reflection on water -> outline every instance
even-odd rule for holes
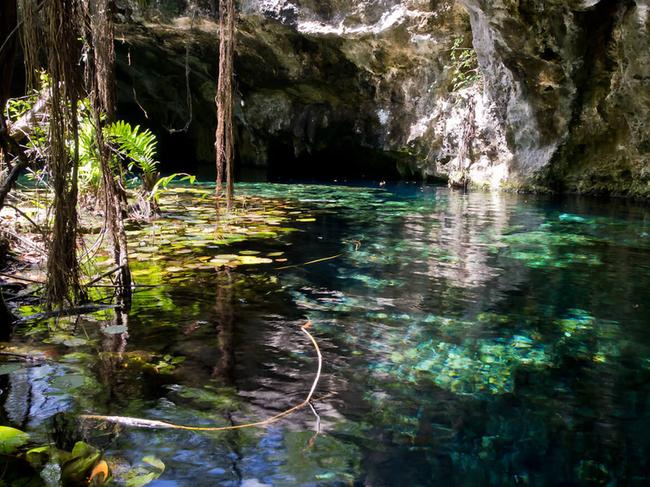
[[[343,253],[338,258],[281,270],[279,262],[219,271],[209,266],[178,266],[168,275],[171,261],[142,259],[134,274],[152,285],[136,295],[130,314],[109,312],[27,328],[11,345],[18,348],[40,347],[45,359],[34,364],[2,363],[2,423],[29,430],[33,440],[47,441],[55,413],[119,414],[193,425],[229,425],[267,418],[302,401],[314,377],[316,357],[298,327],[310,318],[327,364],[314,403],[318,417],[308,408],[266,428],[215,433],[78,425],[73,433],[104,450],[115,471],[130,469],[148,455],[163,461],[165,472],[150,485],[333,485],[355,483],[370,485],[470,485],[647,484],[650,447],[650,337],[645,329],[650,317],[650,225],[646,208],[627,203],[578,199],[558,201],[513,195],[455,192],[436,187],[409,185],[386,189],[347,187],[254,184],[238,190],[272,199],[265,211],[283,218],[293,212],[307,215],[290,223],[299,231],[280,233],[276,239],[236,241],[211,253],[278,257],[294,265]]]

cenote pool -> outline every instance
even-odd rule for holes
[[[109,309],[88,315],[21,324],[10,346],[13,351],[38,350],[38,358],[26,363],[5,356],[0,364],[0,423],[27,431],[34,446],[53,442],[64,449],[81,440],[101,450],[116,482],[155,486],[366,485],[378,486],[461,485],[648,485],[650,478],[650,213],[646,207],[623,201],[458,192],[441,187],[410,184],[382,188],[316,185],[240,184],[238,206],[256,208],[234,238],[214,236],[209,187],[176,188],[164,207],[164,218],[152,227],[130,229],[135,278],[139,285],[129,314]],[[224,426],[265,419],[304,401],[318,368],[314,348],[300,328],[309,318],[325,362],[313,404],[269,426],[222,432],[140,428],[78,418],[79,414],[119,415],[197,426]],[[41,478],[56,478],[56,466],[49,462]]]

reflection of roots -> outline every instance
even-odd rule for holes
[[[315,339],[308,330],[312,324],[309,319],[301,328],[301,331],[306,334],[311,341],[317,354],[318,360],[318,366],[317,373],[307,396],[304,401],[293,407],[262,421],[237,425],[218,427],[208,427],[177,425],[172,423],[161,421],[119,416],[81,415],[80,418],[90,420],[104,421],[132,427],[166,429],[175,429],[197,431],[222,431],[242,429],[252,427],[263,427],[273,423],[301,409],[310,404],[315,390],[320,379],[322,368],[322,355],[319,347]]]

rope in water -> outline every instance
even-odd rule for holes
[[[306,262],[299,264],[288,265],[280,267],[275,268],[275,270],[283,270],[300,267],[331,260],[336,259],[344,255],[347,252],[344,252],[331,256],[317,259]],[[354,251],[358,251],[361,245],[361,240],[353,240],[348,243],[354,244]]]
[[[312,343],[317,354],[318,360],[318,366],[317,373],[310,390],[307,396],[303,402],[269,418],[260,421],[238,425],[215,427],[208,427],[180,425],[164,421],[130,417],[118,416],[88,415],[81,415],[80,419],[101,421],[118,424],[131,427],[158,429],[174,429],[196,431],[206,431],[211,432],[233,430],[255,427],[262,427],[273,423],[281,419],[310,404],[312,398],[321,376],[322,366],[322,355],[319,346],[315,339],[308,330],[312,325],[311,320],[309,320],[301,327],[301,331],[306,334]]]
[[[338,258],[345,254],[341,253],[336,255],[328,257],[318,259],[303,263],[299,264],[289,265],[275,268],[275,270],[285,270],[287,269],[300,267],[313,264]]]

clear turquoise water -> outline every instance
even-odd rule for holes
[[[131,470],[149,455],[162,460],[166,470],[151,486],[251,485],[647,485],[650,481],[650,213],[646,207],[621,201],[569,198],[561,200],[516,195],[456,192],[436,186],[404,185],[387,188],[249,184],[238,186],[238,192],[286,200],[315,218],[293,224],[299,230],[280,237],[233,244],[231,251],[283,252],[291,265],[340,254],[336,259],[280,270],[277,264],[243,267],[227,272],[193,268],[138,294],[129,316],[96,315],[58,325],[57,333],[36,327],[15,337],[14,346],[39,346],[48,336],[47,362],[0,364],[0,423],[28,430],[35,443],[53,438],[53,417],[60,412],[70,419],[81,413],[125,415],[196,425],[228,425],[266,418],[303,400],[315,375],[316,361],[313,349],[298,327],[310,318],[326,362],[314,404],[318,419],[308,407],[271,426],[223,433],[141,429],[82,423],[67,427],[68,434],[102,449],[112,468]]]

